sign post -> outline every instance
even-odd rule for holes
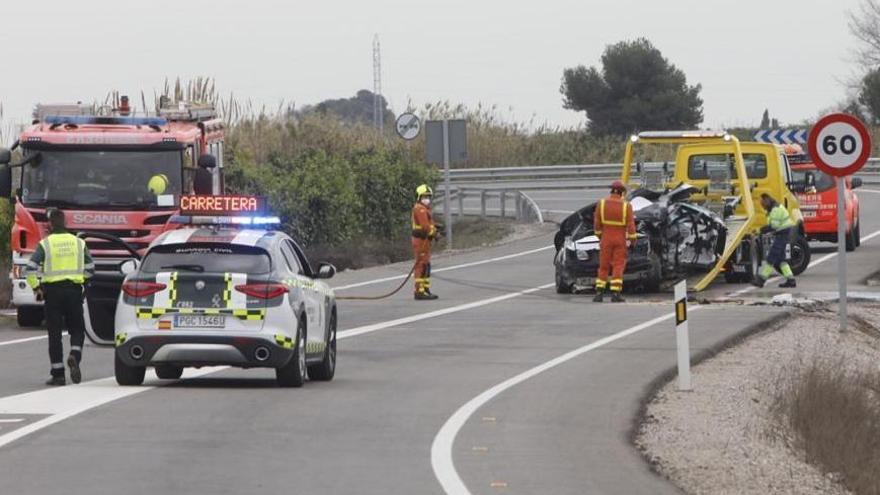
[[[845,203],[845,177],[853,174],[862,168],[870,156],[872,147],[870,136],[865,125],[857,118],[847,114],[835,113],[823,117],[813,126],[808,139],[809,152],[818,168],[829,175],[836,177],[837,185],[838,266],[839,312],[840,330],[844,331],[847,326],[847,301],[845,240],[846,228]]]
[[[449,120],[426,121],[426,146],[427,162],[438,165],[442,164],[444,168],[444,208],[447,249],[452,249],[451,186],[449,168],[451,163],[461,162],[467,160],[467,148],[466,121],[461,119]]]
[[[688,391],[692,390],[690,363],[689,335],[687,319],[687,296],[686,281],[683,280],[674,286],[675,309],[677,354],[678,376],[678,390],[683,391]]]

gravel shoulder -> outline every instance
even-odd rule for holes
[[[853,366],[877,367],[880,356],[880,303],[850,305],[851,329],[841,335],[837,330],[836,305],[811,312],[800,312],[703,362],[693,369],[693,392],[678,392],[674,380],[660,388],[648,403],[635,442],[653,468],[688,494],[844,494],[849,492],[838,483],[836,476],[806,462],[803,454],[795,446],[794,435],[771,416],[771,408],[781,380],[797,370],[798,366],[817,355],[842,357]]]

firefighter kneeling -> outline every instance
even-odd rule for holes
[[[414,300],[433,300],[439,297],[431,293],[430,288],[431,258],[431,242],[436,239],[438,232],[437,227],[433,220],[431,212],[431,202],[433,194],[430,187],[424,184],[416,188],[417,201],[412,210],[412,243],[415,261],[413,273],[415,289]]]
[[[594,212],[594,232],[600,239],[600,255],[599,267],[596,282],[596,295],[592,301],[602,303],[605,290],[609,288],[612,293],[612,302],[623,302],[621,295],[623,288],[623,277],[626,266],[629,246],[637,237],[632,206],[624,199],[625,187],[621,181],[616,181],[612,184],[610,196],[599,201]],[[609,271],[611,277],[609,282]]]

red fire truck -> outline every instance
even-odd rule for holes
[[[122,262],[141,252],[162,232],[176,227],[167,221],[178,211],[180,194],[220,194],[224,189],[222,169],[224,126],[212,106],[180,102],[163,106],[156,116],[134,117],[125,96],[118,108],[103,110],[87,105],[36,105],[33,125],[23,131],[11,150],[0,150],[0,181],[0,194],[14,199],[15,214],[11,237],[13,298],[20,326],[39,326],[44,318],[42,303],[24,281],[23,269],[40,239],[47,235],[47,208],[65,210],[68,230],[84,237],[96,262],[96,272],[87,289],[86,326],[89,337],[97,343],[112,344],[115,307],[123,277],[120,269]],[[21,160],[11,164],[11,152],[20,147]]]
[[[787,145],[785,149],[792,171],[794,181],[804,187],[797,193],[800,207],[804,217],[805,234],[809,240],[832,242],[837,243],[837,179],[824,173],[816,167],[809,155],[804,153],[800,146]],[[847,251],[854,251],[860,244],[860,218],[859,199],[854,190],[862,185],[861,178],[845,177],[845,215],[846,225],[845,246]]]

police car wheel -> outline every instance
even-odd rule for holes
[[[279,386],[297,388],[303,386],[306,376],[305,353],[305,334],[303,322],[299,322],[299,327],[297,332],[296,345],[294,349],[294,354],[285,366],[276,368],[276,380]]]
[[[118,354],[115,354],[114,370],[117,383],[124,386],[133,385],[141,385],[144,381],[146,369],[145,367],[134,367],[126,365],[121,359]]]
[[[329,381],[333,379],[335,373],[337,348],[336,350],[337,317],[336,313],[334,310],[330,317],[328,337],[322,360],[319,364],[308,366],[308,375],[310,380],[323,381]]]
[[[155,371],[157,376],[161,379],[178,379],[182,376],[183,372],[183,367],[166,365],[160,365],[155,367]]]

